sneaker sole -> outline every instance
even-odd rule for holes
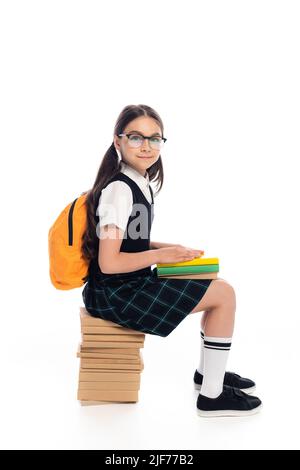
[[[256,386],[254,386],[249,388],[243,389],[239,389],[242,391],[248,394],[252,394],[256,389]],[[195,390],[196,390],[200,391],[201,389],[201,385],[194,383],[194,386]]]
[[[262,406],[262,404],[259,405],[259,406],[253,409],[244,411],[242,410],[222,410],[206,411],[197,409],[197,414],[201,417],[207,417],[205,418],[214,417],[240,417],[253,415],[257,413],[261,410]]]

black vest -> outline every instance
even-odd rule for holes
[[[133,198],[133,208],[129,218],[120,249],[120,252],[132,253],[145,251],[150,249],[150,235],[152,223],[154,216],[154,201],[152,188],[149,186],[151,194],[152,203],[150,204],[136,182],[122,172],[120,172],[107,182],[103,189],[110,183],[114,181],[123,181],[128,184],[131,189]],[[98,258],[90,261],[89,272],[89,277],[97,280],[98,281],[108,281],[111,279],[133,278],[137,276],[142,276],[151,274],[151,266],[138,270],[125,273],[108,274],[101,271],[98,262]],[[99,223],[99,217],[97,214],[96,219],[96,223]],[[141,209],[141,212],[139,209],[139,204]]]

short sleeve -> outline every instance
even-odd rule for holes
[[[99,217],[99,227],[109,224],[114,224],[125,231],[126,229],[129,217],[132,211],[133,203],[133,198],[131,188],[124,181],[113,181],[106,186],[102,191],[99,200],[99,204],[96,213]]]

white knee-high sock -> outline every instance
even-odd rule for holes
[[[204,361],[204,333],[201,329],[200,332],[200,360],[199,365],[197,369],[198,372],[203,375]]]
[[[223,390],[223,384],[226,366],[231,344],[231,338],[212,337],[204,336],[204,356],[203,379],[201,390],[201,394],[210,398],[215,398],[221,394]]]

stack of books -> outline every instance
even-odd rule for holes
[[[219,258],[213,258],[197,257],[190,261],[183,262],[177,263],[157,264],[157,276],[163,278],[192,279],[217,279],[218,274],[219,270]]]
[[[80,359],[79,381],[77,398],[83,405],[96,404],[106,402],[137,402],[140,383],[141,373],[144,367],[142,355],[140,349],[144,347],[145,334],[141,332],[124,327],[112,322],[93,317],[88,313],[84,307],[80,307],[80,316],[82,341],[79,345],[77,355]]]

